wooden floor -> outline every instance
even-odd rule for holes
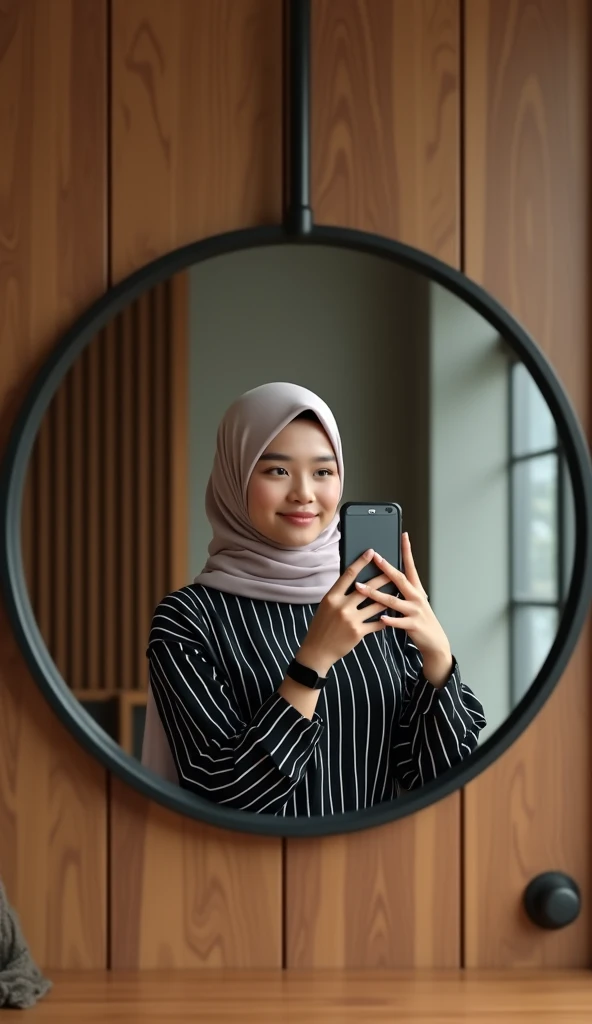
[[[458,1022],[520,1024],[581,1024],[592,1021],[592,972],[404,972],[339,972],[335,971],[243,972],[218,970],[194,972],[90,973],[50,973],[55,986],[48,996],[23,1016],[22,1011],[2,1011],[1,1024],[17,1019],[21,1022],[42,1021],[46,1024],[145,1024],[187,1024],[188,1019],[205,1024],[239,1024],[244,1021],[256,1024],[355,1024],[380,1024],[387,1021],[399,1024],[454,1024]]]

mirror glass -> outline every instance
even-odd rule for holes
[[[311,389],[331,406],[341,430],[346,468],[344,501],[387,499],[400,503],[420,578],[456,656],[462,680],[481,702],[487,723],[478,736],[480,743],[498,729],[531,686],[554,640],[570,579],[574,540],[571,489],[553,418],[535,382],[497,331],[462,300],[420,274],[381,257],[334,247],[301,244],[251,249],[202,262],[143,293],[97,335],[65,376],[46,413],[29,463],[23,507],[23,553],[30,598],[42,636],[65,683],[91,716],[132,756],[140,758],[148,688],[147,642],[154,609],[165,595],[191,583],[204,565],[211,533],[203,505],[219,420],[236,396],[267,381],[291,381]],[[332,721],[323,691],[317,710]]]

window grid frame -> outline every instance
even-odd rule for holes
[[[508,371],[508,415],[507,419],[508,481],[508,592],[509,640],[508,658],[510,702],[513,709],[525,694],[534,680],[529,680],[529,686],[521,695],[515,669],[519,640],[517,621],[519,610],[527,608],[547,608],[557,610],[560,619],[565,603],[567,580],[565,560],[566,544],[566,523],[565,508],[566,492],[565,483],[566,461],[560,441],[555,445],[518,453],[515,449],[515,423],[514,406],[516,369],[522,365],[517,359],[512,359]],[[552,455],[556,456],[556,477],[555,494],[557,525],[557,538],[555,576],[557,597],[552,599],[516,597],[515,564],[515,524],[517,517],[517,508],[514,482],[515,466],[527,463]]]

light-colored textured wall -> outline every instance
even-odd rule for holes
[[[479,737],[481,742],[504,721],[510,710],[509,675],[509,598],[508,351],[496,332],[483,318],[443,288],[432,283],[430,293],[431,364],[430,369],[430,506],[431,602],[450,638],[461,667],[463,680],[477,692],[484,705],[488,724]]]

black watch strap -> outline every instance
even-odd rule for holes
[[[327,678],[319,676],[313,669],[303,665],[294,658],[288,667],[286,674],[294,681],[312,689],[322,689],[327,681]]]

